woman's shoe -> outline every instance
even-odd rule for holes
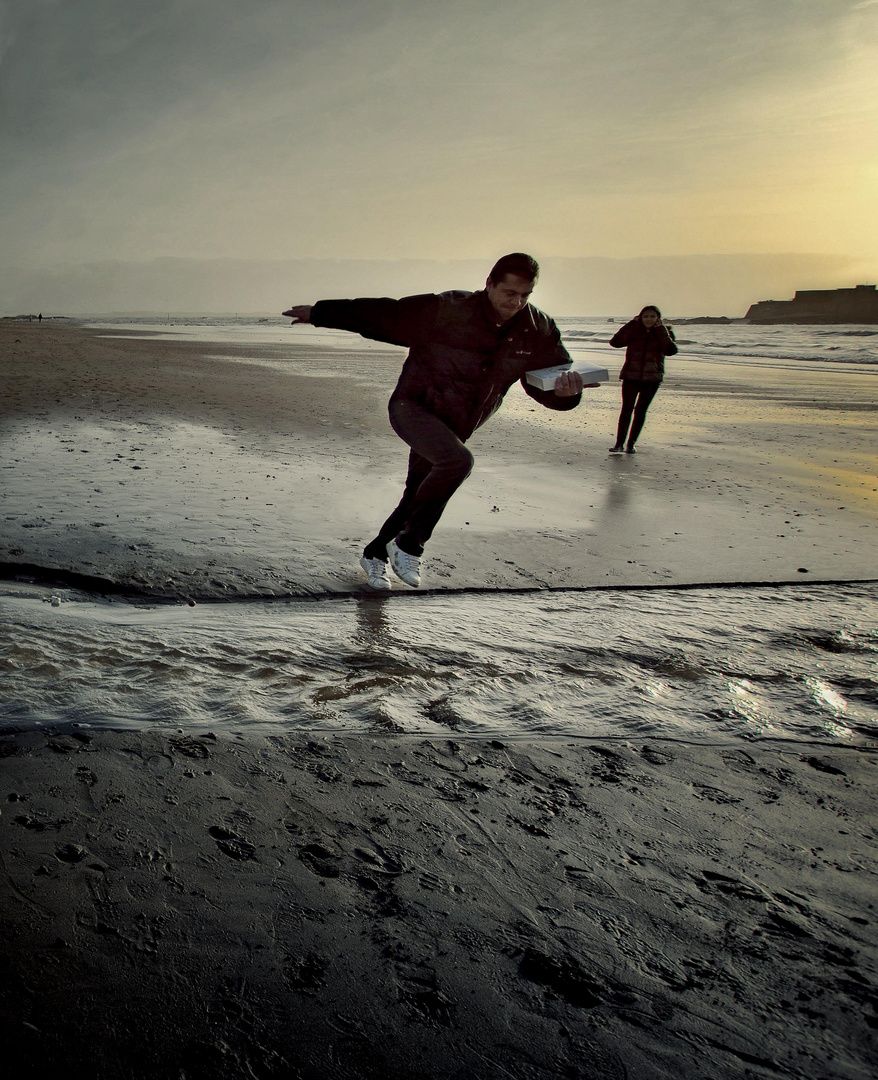
[[[621,444],[617,444],[609,448],[609,453],[620,453],[624,451],[624,446]]]
[[[636,449],[635,449],[634,445],[630,445],[626,448],[625,452],[629,454],[632,454],[636,453]]]

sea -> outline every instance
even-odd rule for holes
[[[681,352],[675,362],[685,362],[686,358],[734,362],[757,361],[864,365],[878,368],[878,326],[842,325],[808,326],[774,325],[754,326],[741,320],[698,322],[670,320]],[[154,315],[91,315],[82,320],[87,325],[128,333],[139,330],[171,339],[234,344],[289,344],[291,321],[275,315],[203,314],[181,313],[158,317]],[[592,317],[571,317],[555,319],[570,353],[604,351],[609,357],[620,355],[608,346],[608,339],[626,321],[620,318]],[[325,344],[340,348],[389,348],[342,331],[298,325],[295,331],[297,340]]]
[[[76,727],[153,728],[233,734],[302,732],[470,738],[662,739],[725,744],[772,740],[822,746],[878,747],[878,579],[874,582],[737,587],[581,589],[505,593],[414,593],[218,603],[193,607],[145,604],[82,594],[61,598],[36,586],[0,582],[0,732]],[[768,326],[680,321],[675,328],[681,356],[715,363],[828,366],[843,364],[878,378],[878,326]],[[87,325],[199,342],[245,346],[289,342],[289,322],[277,316],[226,314],[89,316]],[[614,329],[607,318],[557,319],[571,354],[601,352]],[[341,332],[299,327],[297,337],[342,349],[365,344]]]

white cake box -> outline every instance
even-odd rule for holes
[[[526,379],[528,383],[542,390],[554,390],[555,381],[559,375],[568,370],[577,372],[581,375],[584,384],[610,381],[607,369],[595,365],[593,361],[584,360],[573,362],[571,366],[559,365],[526,372]]]

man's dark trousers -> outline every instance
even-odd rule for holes
[[[381,528],[376,538],[367,545],[364,552],[365,557],[385,560],[387,556],[386,542],[396,539],[401,549],[411,555],[420,556],[450,498],[471,473],[474,457],[460,439],[441,419],[415,403],[403,399],[391,401],[389,411],[391,427],[411,448],[404,492],[401,501]]]

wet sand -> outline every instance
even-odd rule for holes
[[[871,1078],[877,1022],[875,750],[774,742],[700,746],[657,740],[475,740],[114,731],[108,728],[0,733],[0,857],[3,869],[0,1034],[8,1076],[157,1080],[513,1077],[517,1080],[781,1077],[844,1080]],[[96,586],[164,600],[359,592],[358,550],[394,499],[405,457],[384,416],[400,355],[265,348],[219,363],[197,346],[102,336],[83,329],[0,324],[3,370],[1,559],[7,575]],[[655,402],[637,456],[608,458],[619,391],[605,386],[570,416],[542,415],[523,394],[473,440],[477,471],[440,528],[424,566],[430,588],[515,588],[874,578],[874,379],[856,372],[795,372],[690,363],[679,366]],[[325,376],[301,374],[317,360]]]
[[[875,755],[850,748],[752,747],[552,741],[517,743],[354,737],[268,739],[76,731],[3,739],[3,908],[2,1042],[11,1077],[362,1078],[671,1078],[782,1077],[867,1080],[877,1035]]]
[[[200,600],[247,596],[344,594],[363,590],[358,555],[400,496],[407,450],[388,425],[385,406],[403,358],[401,350],[335,350],[301,343],[292,329],[289,345],[240,349],[8,322],[0,324],[3,392],[0,554],[7,578],[20,566],[77,573],[148,596]],[[446,590],[874,579],[877,504],[876,374],[840,365],[736,365],[676,362],[651,409],[636,455],[608,455],[620,402],[617,382],[587,391],[583,406],[567,414],[550,413],[513,387],[501,412],[472,438],[475,472],[451,502],[425,556],[423,588]]]

